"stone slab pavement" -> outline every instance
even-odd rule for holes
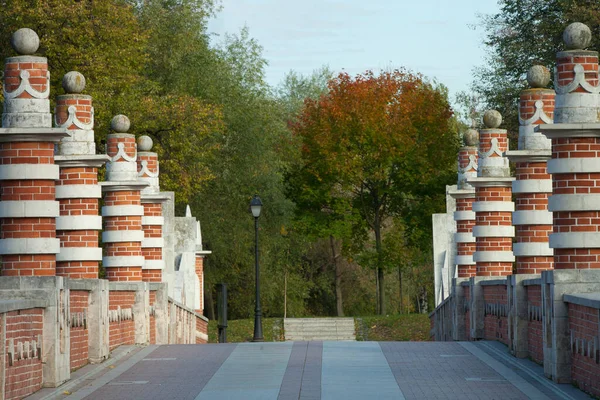
[[[294,342],[149,346],[145,347],[125,346],[108,361],[99,365],[85,367],[73,373],[71,381],[59,388],[42,390],[27,398],[31,400],[62,399],[117,400],[138,399],[215,400],[239,399],[244,400],[286,400],[421,399],[591,399],[587,395],[570,385],[557,385],[544,377],[542,367],[528,360],[516,359],[508,354],[506,347],[498,342]]]

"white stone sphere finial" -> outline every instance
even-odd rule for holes
[[[39,38],[36,32],[31,29],[27,28],[21,28],[12,34],[11,39],[11,45],[16,52],[21,55],[32,55],[38,50],[39,46]]]
[[[592,38],[592,34],[590,28],[586,25],[580,22],[574,22],[567,26],[563,33],[563,40],[568,50],[578,50],[587,48],[591,43]]]
[[[82,93],[85,88],[86,84],[85,77],[80,73],[76,71],[70,71],[63,76],[62,82],[62,86],[66,93],[71,94],[77,94]]]
[[[153,141],[149,136],[145,135],[141,136],[137,139],[138,150],[140,151],[147,152],[151,150],[153,145]]]
[[[539,65],[534,65],[528,70],[527,75],[527,81],[531,88],[543,88],[547,87],[550,81],[550,71],[545,66]]]
[[[117,133],[127,133],[130,127],[130,121],[128,117],[124,115],[115,115],[111,121],[111,129],[115,131]]]
[[[463,138],[465,146],[477,146],[479,139],[479,133],[477,130],[473,129],[469,129],[464,133]]]
[[[486,128],[493,129],[497,128],[501,125],[502,121],[502,117],[500,113],[498,111],[494,110],[489,110],[484,113],[483,120],[483,122]]]

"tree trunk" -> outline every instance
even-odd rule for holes
[[[338,256],[335,249],[335,240],[333,236],[334,235],[330,235],[330,244],[332,253],[332,257],[334,266],[335,280],[336,307],[337,315],[339,317],[344,317],[343,306],[343,302],[341,286],[341,268],[337,260]]]
[[[377,258],[377,263],[378,289],[379,315],[386,315],[385,298],[384,275],[382,253],[381,225],[380,215],[379,214],[379,209],[377,209],[375,215],[374,227],[375,235]]]
[[[403,294],[402,277],[402,273],[400,265],[398,268],[399,280],[399,313],[403,313]]]

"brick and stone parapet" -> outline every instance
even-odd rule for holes
[[[144,233],[144,239],[142,242],[142,253],[145,259],[144,265],[142,271],[142,280],[148,282],[161,282],[165,263],[163,259],[163,253],[164,241],[162,228],[164,224],[164,219],[162,213],[162,203],[170,198],[160,194],[159,175],[159,165],[157,153],[151,151],[153,142],[151,138],[147,136],[142,136],[137,139],[138,146],[137,163],[138,179],[142,182],[147,182],[148,186],[142,190],[141,197],[141,202],[144,208],[144,216],[142,219],[142,229]]]
[[[141,281],[144,258],[142,254],[142,243],[144,236],[142,229],[142,218],[145,210],[141,204],[141,191],[149,184],[137,180],[137,167],[136,162],[137,152],[135,136],[127,133],[130,125],[128,118],[122,115],[118,115],[111,121],[111,127],[116,133],[108,135],[106,147],[110,161],[107,165],[107,175],[108,181],[101,184],[104,195],[104,205],[101,210],[104,221],[104,229],[102,236],[105,252],[103,259],[103,265],[106,269],[107,280],[115,281]]]
[[[467,180],[475,189],[475,200],[472,205],[476,218],[473,235],[476,239],[476,249],[473,258],[476,263],[476,276],[505,276],[511,274],[514,257],[512,250],[512,240],[514,236],[514,228],[512,224],[512,213],[514,209],[511,186],[514,179],[510,177],[510,171],[508,159],[503,156],[508,148],[507,130],[498,129],[503,119],[497,111],[490,110],[485,113],[484,118],[485,129],[480,130],[479,141],[479,161],[477,177]]]
[[[456,210],[454,213],[454,217],[457,227],[455,238],[457,249],[457,254],[455,260],[457,272],[459,278],[475,276],[476,270],[473,255],[475,251],[475,239],[472,234],[472,229],[475,224],[475,214],[472,210],[472,204],[475,198],[475,189],[468,183],[468,179],[477,177],[478,159],[477,146],[479,133],[475,130],[471,129],[465,133],[464,138],[465,146],[460,148],[458,158],[458,175],[457,190],[447,192],[456,199]]]
[[[516,258],[516,273],[521,274],[533,274],[553,268],[553,252],[548,243],[548,237],[552,230],[552,213],[548,211],[548,198],[552,190],[552,181],[545,164],[551,157],[551,141],[534,129],[540,124],[553,124],[555,92],[546,88],[550,79],[550,72],[544,66],[533,66],[528,73],[528,81],[531,88],[521,91],[519,106],[519,149],[515,151],[507,151],[506,156],[516,163],[516,179],[511,186],[515,197],[515,206],[516,210],[513,214],[513,224],[516,229],[516,242],[513,246],[513,251]]]
[[[204,314],[204,264],[206,256],[207,256],[213,253],[207,250],[203,250],[200,222],[196,220],[196,237],[195,268],[195,272],[199,280],[200,294],[200,305],[196,312],[202,315]]]
[[[557,64],[558,78],[555,83],[556,93],[555,123],[540,125],[539,130],[552,140],[552,158],[548,163],[548,171],[552,176],[552,194],[548,201],[548,209],[553,212],[553,232],[549,237],[550,247],[554,249],[554,269],[577,269],[600,268],[600,125],[598,121],[598,102],[600,89],[598,85],[598,52],[582,50],[591,43],[591,33],[588,27],[578,22],[567,27],[563,36],[568,50],[557,54]]]
[[[2,276],[54,275],[56,271],[56,255],[59,251],[59,241],[56,237],[56,218],[59,214],[59,204],[55,199],[55,182],[59,177],[59,169],[54,163],[54,144],[67,135],[66,130],[51,128],[51,119],[49,97],[50,81],[47,58],[33,56],[39,45],[37,34],[29,29],[22,29],[13,34],[12,41],[13,47],[20,55],[6,59],[4,86],[4,110],[0,132],[0,218],[1,222],[0,237],[0,254],[2,258]]]
[[[57,275],[73,278],[93,279],[98,277],[99,262],[102,258],[102,250],[98,244],[98,231],[102,230],[102,219],[99,213],[99,204],[98,200],[101,196],[101,189],[97,179],[98,169],[108,161],[108,155],[95,155],[93,108],[91,96],[81,94],[85,87],[85,77],[81,74],[73,70],[63,77],[63,87],[67,93],[57,97],[55,111],[55,126],[68,129],[69,135],[60,141],[55,161],[60,167],[60,178],[57,183],[56,196],[60,203],[60,215],[57,219],[57,236],[61,241],[60,252],[57,256]]]

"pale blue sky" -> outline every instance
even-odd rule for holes
[[[239,32],[242,26],[247,25],[251,34],[264,48],[264,55],[269,64],[266,70],[267,83],[276,86],[291,69],[303,74],[308,74],[326,64],[335,72],[344,70],[351,74],[361,73],[368,69],[374,70],[404,67],[438,80],[448,87],[452,99],[458,91],[466,90],[472,79],[472,68],[484,64],[483,31],[481,27],[477,27],[479,14],[492,14],[498,11],[497,0],[270,0],[222,0],[223,9],[216,18],[210,21],[208,30],[218,34]]]

